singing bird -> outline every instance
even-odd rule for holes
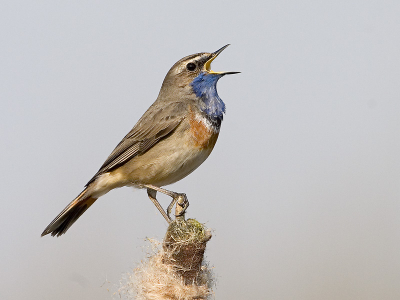
[[[160,187],[177,182],[191,173],[205,161],[210,154],[216,143],[225,111],[225,105],[217,93],[216,87],[218,79],[228,74],[235,74],[240,72],[215,72],[211,70],[211,63],[229,44],[212,53],[199,53],[187,56],[175,63],[166,75],[156,100],[143,115],[132,129],[122,140],[112,152],[98,171],[86,185],[84,190],[70,203],[63,210],[43,231],[42,236],[49,234],[56,237],[64,234],[77,219],[100,197],[113,189],[125,186],[132,186],[138,188],[146,188],[149,197],[163,215],[167,222],[171,222],[170,213],[173,206],[179,197],[183,196],[185,200],[183,212],[189,206],[185,194],[166,190]],[[165,194],[173,198],[166,213],[156,198],[157,191]]]

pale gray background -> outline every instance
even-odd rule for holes
[[[194,174],[169,188],[187,193],[191,201],[188,217],[195,217],[215,231],[206,253],[218,277],[216,299],[400,299],[400,117],[400,1],[297,1],[276,1],[4,1],[0,10],[1,185],[0,245],[0,299],[110,299],[120,278],[145,257],[145,237],[162,238],[167,225],[143,191],[124,188],[110,192],[92,206],[65,236],[40,238],[41,231],[81,190],[116,145],[155,99],[165,74],[177,60],[192,53],[215,50],[228,43],[232,44],[213,64],[213,70],[239,71],[243,74],[223,78],[218,84],[219,94],[228,107],[217,146],[208,160]],[[170,199],[162,196],[161,201],[166,206]]]

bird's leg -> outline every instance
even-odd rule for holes
[[[186,196],[186,194],[182,193],[178,193],[171,191],[155,186],[147,184],[143,186],[147,188],[149,196],[150,197],[149,190],[152,190],[160,192],[169,196],[173,198],[167,209],[167,214],[166,212],[167,217],[171,220],[170,215],[173,207],[178,201],[181,197],[183,198],[183,202],[182,204],[178,204],[183,208],[181,212],[180,212],[178,216],[182,216],[185,212],[186,210],[189,206],[189,202]],[[159,205],[161,208],[161,206],[156,199],[157,204],[150,198],[157,207],[160,211]],[[164,217],[165,212],[163,211],[162,213]],[[159,206],[156,205],[158,204]]]
[[[157,191],[153,189],[147,188],[147,192],[148,196],[153,203],[157,208],[169,224],[172,220],[169,216],[164,210],[156,198],[156,195]]]

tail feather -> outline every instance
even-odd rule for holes
[[[53,236],[60,236],[65,233],[82,214],[98,199],[90,196],[86,195],[86,189],[81,194],[65,207],[61,212],[46,228],[40,236],[44,236],[50,233]]]

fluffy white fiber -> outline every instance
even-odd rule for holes
[[[170,300],[203,299],[212,299],[214,294],[212,289],[214,285],[214,281],[213,274],[207,263],[203,261],[200,272],[192,284],[185,285],[180,275],[177,274],[177,266],[169,263],[167,264],[162,262],[170,261],[174,250],[164,250],[160,242],[149,240],[151,244],[151,253],[147,259],[141,262],[141,264],[130,273],[125,274],[125,278],[121,279],[121,285],[117,293],[121,299],[154,300],[162,300],[166,299]]]

